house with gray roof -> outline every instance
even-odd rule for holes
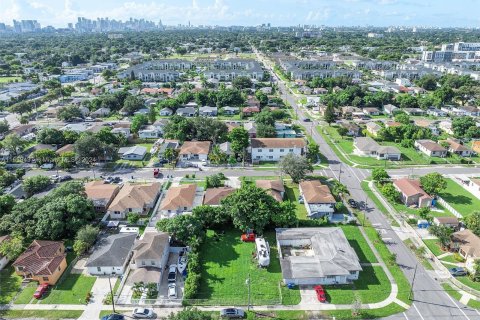
[[[365,156],[374,157],[380,160],[395,160],[397,161],[401,159],[401,151],[397,148],[393,146],[383,146],[379,145],[376,141],[369,137],[357,137],[354,141],[354,154],[361,156]]]
[[[178,108],[176,112],[177,115],[185,117],[192,117],[196,116],[196,108],[192,107],[181,107],[183,108]]]
[[[286,284],[305,285],[322,285],[347,284],[359,279],[359,275],[362,270],[358,257],[354,250],[350,245],[341,228],[335,227],[329,228],[277,228],[276,233],[277,245],[282,273],[283,282]]]
[[[218,112],[218,108],[216,107],[204,106],[199,108],[199,116],[209,117],[213,117],[217,116]]]
[[[145,157],[147,150],[147,148],[143,146],[133,146],[129,147],[123,147],[118,150],[118,154],[122,160],[143,160]]]
[[[132,250],[137,234],[135,233],[120,233],[101,238],[98,242],[92,254],[85,265],[89,274],[94,275],[122,275],[125,271],[132,254]]]

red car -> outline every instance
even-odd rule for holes
[[[320,285],[318,285],[314,287],[314,289],[316,293],[318,301],[324,303],[322,302],[326,302],[326,295],[324,290],[322,286]]]
[[[44,284],[40,284],[37,288],[34,294],[33,295],[34,298],[39,299],[45,294],[48,289],[49,285],[45,283]]]
[[[255,237],[256,237],[254,233],[245,233],[241,235],[241,241],[246,242],[253,242],[255,241]]]

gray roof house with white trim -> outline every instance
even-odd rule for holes
[[[147,148],[142,146],[132,146],[130,147],[123,147],[118,150],[118,153],[120,157],[124,160],[143,160],[146,154],[147,150]]]

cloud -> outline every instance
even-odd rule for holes
[[[21,10],[20,6],[16,0],[0,0],[0,8],[2,8],[0,11],[0,21],[11,21],[14,19],[20,19],[21,15]]]

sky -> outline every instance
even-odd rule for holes
[[[257,25],[270,22],[272,26],[289,26],[301,24],[336,26],[393,26],[480,27],[480,0],[173,0],[131,0],[127,1],[121,0],[0,0],[0,21],[11,25],[13,19],[37,19],[43,26],[66,27],[69,22],[75,23],[79,16],[94,19],[98,17],[107,17],[120,20],[126,20],[130,18],[143,18],[157,22],[161,19],[164,25],[192,24],[197,25]]]

